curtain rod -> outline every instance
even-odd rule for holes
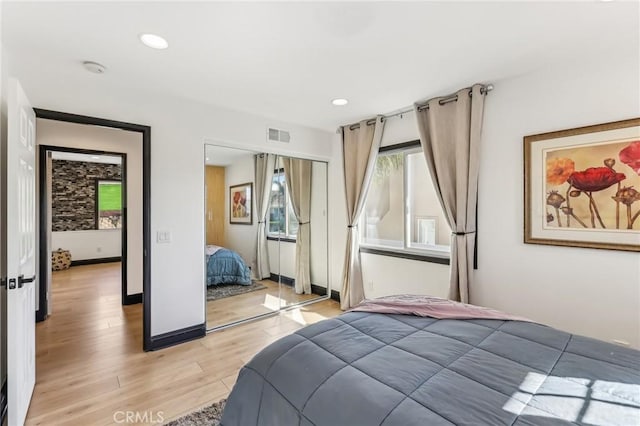
[[[392,113],[382,115],[382,121],[414,111],[414,107],[411,106]],[[454,102],[458,100],[457,94],[452,94],[441,98],[439,102],[440,105],[443,105],[447,103]],[[480,94],[486,94],[494,89],[494,84],[488,84],[480,88]],[[424,105],[419,106],[417,110],[421,111],[429,108],[427,103],[425,103],[429,101],[425,101]],[[356,123],[349,126],[349,130],[354,130],[360,127],[360,123]],[[366,125],[374,125],[377,119],[367,120]],[[469,93],[471,97],[472,91],[470,88]],[[340,127],[337,132],[340,133]]]

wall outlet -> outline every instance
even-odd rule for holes
[[[172,236],[170,231],[166,230],[161,230],[157,231],[157,243],[170,243],[172,239]]]
[[[97,247],[96,250],[99,254],[100,253],[102,252],[102,248],[101,247]]]
[[[373,281],[369,281],[368,284],[369,290],[373,290],[374,284],[374,282]]]

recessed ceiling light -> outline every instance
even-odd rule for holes
[[[348,104],[348,100],[343,98],[336,98],[338,99],[334,99],[330,102],[335,106],[344,106]]]
[[[91,158],[97,160],[101,158],[98,156],[91,156]]]
[[[160,36],[154,34],[146,33],[139,36],[142,43],[151,48],[156,49],[164,49],[168,48],[168,44],[167,40]]]

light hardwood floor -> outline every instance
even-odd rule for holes
[[[198,409],[226,397],[234,383],[239,369],[265,346],[305,325],[340,314],[338,303],[330,300],[324,301],[272,317],[209,334],[204,338],[155,352],[142,352],[142,305],[120,306],[120,264],[104,264],[78,267],[54,273],[52,285],[52,316],[36,327],[36,386],[27,419],[29,425],[71,424],[76,425],[101,425],[116,424],[128,410],[158,420],[160,415],[167,421]]]
[[[278,310],[280,306],[284,307],[322,297],[314,294],[296,294],[292,287],[285,285],[279,287],[278,283],[267,279],[266,280],[257,281],[267,288],[220,299],[207,301],[207,328],[211,328],[267,313],[271,313]]]

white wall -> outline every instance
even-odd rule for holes
[[[254,150],[271,152],[275,149],[286,154],[326,159],[331,157],[329,133],[180,99],[136,92],[135,88],[115,88],[105,93],[97,85],[78,88],[66,81],[47,81],[47,76],[43,74],[37,79],[23,79],[24,86],[37,107],[142,124],[151,126],[151,218],[152,236],[151,259],[151,320],[152,336],[204,323],[205,319],[203,283],[204,259],[201,248],[205,246],[204,209],[204,181],[203,152],[205,143],[220,143]],[[267,143],[265,134],[268,125],[291,130],[292,141],[288,144]],[[173,240],[168,244],[156,244],[155,233],[161,230],[170,232]],[[22,68],[16,75],[27,75]]]
[[[244,156],[237,158],[233,163],[225,168],[225,243],[228,248],[237,252],[252,269],[252,274],[256,269],[256,258],[255,249],[256,243],[257,223],[255,207],[255,177],[254,153],[248,152]],[[252,225],[242,224],[230,224],[229,219],[230,210],[229,187],[250,182],[254,185],[251,202],[252,220]]]
[[[177,97],[166,96],[111,84],[107,74],[104,84],[86,84],[70,79],[61,79],[47,72],[41,72],[29,64],[30,59],[13,55],[17,65],[13,73],[21,82],[36,107],[151,126],[151,230],[152,234],[151,259],[151,336],[205,323],[205,298],[203,290],[204,257],[201,250],[205,246],[203,149],[205,144],[219,144],[262,152],[275,152],[327,161],[332,159],[331,133],[295,125],[275,119],[230,110]],[[291,143],[275,143],[266,141],[267,126],[290,130]],[[158,231],[169,231],[173,239],[169,244],[157,244],[155,236]]]
[[[296,244],[292,242],[268,240],[268,246],[270,269],[271,273],[290,278],[295,278],[295,262]]]
[[[312,168],[312,182],[310,214],[310,232],[311,236],[310,247],[310,273],[311,283],[318,286],[327,287],[328,279],[328,222],[327,218],[328,210],[327,204],[328,200],[327,175],[327,167],[326,163],[314,162]]]
[[[448,294],[449,266],[445,265],[366,253],[361,253],[365,297],[370,298],[400,294],[420,294],[446,298]]]
[[[640,257],[633,253],[522,245],[522,135],[638,116],[638,51],[625,58],[606,62],[600,56],[597,63],[567,68],[554,63],[534,74],[507,81],[494,81],[497,89],[488,96],[482,157],[480,208],[480,265],[476,286],[471,293],[472,301],[516,313],[565,329],[607,339],[617,336],[639,345]],[[88,85],[69,79],[61,79],[27,63],[30,59],[13,57],[15,72],[36,107],[45,108],[148,125],[152,126],[152,232],[170,230],[173,238],[170,244],[153,244],[151,248],[152,284],[152,335],[204,323],[204,295],[202,290],[204,231],[204,171],[202,165],[203,144],[207,141],[269,152],[279,151],[291,155],[329,159],[329,228],[331,232],[330,275],[333,288],[340,290],[346,240],[346,219],[342,165],[339,136],[258,116],[140,91],[133,87],[119,87],[109,83]],[[267,125],[288,129],[293,137],[290,144],[266,143],[265,133]],[[419,282],[427,273],[404,274],[402,268],[395,268],[397,273],[389,283],[394,293],[401,292],[406,277]],[[392,139],[398,142],[416,138],[415,123],[410,123],[405,134]],[[384,139],[391,138],[394,123],[409,123],[409,118],[388,121]]]
[[[137,132],[49,120],[37,119],[36,137],[38,145],[46,145],[75,148],[91,149],[126,154],[127,216],[127,293],[130,295],[142,292],[143,239],[142,204],[142,134]],[[78,247],[83,246],[82,251],[90,250],[92,246],[97,250],[98,245],[78,242],[77,238],[72,242]],[[60,244],[52,243],[52,248],[56,249]],[[69,237],[63,242],[70,243]]]
[[[51,246],[54,251],[60,248],[71,251],[72,260],[84,260],[117,257],[122,255],[121,238],[122,231],[118,229],[111,230],[106,228],[105,230],[92,230],[76,231],[52,232],[51,237]]]
[[[410,112],[387,120],[386,119],[381,146],[388,146],[400,143],[419,140],[419,135],[414,113]]]
[[[606,340],[620,339],[640,348],[640,257],[639,253],[523,244],[523,136],[631,118],[640,116],[640,52],[636,50],[625,57],[596,58],[591,62],[551,67],[520,77],[498,82],[486,101],[480,175],[479,212],[479,269],[475,275],[476,284],[471,290],[472,303],[490,306],[527,317],[566,330]]]

